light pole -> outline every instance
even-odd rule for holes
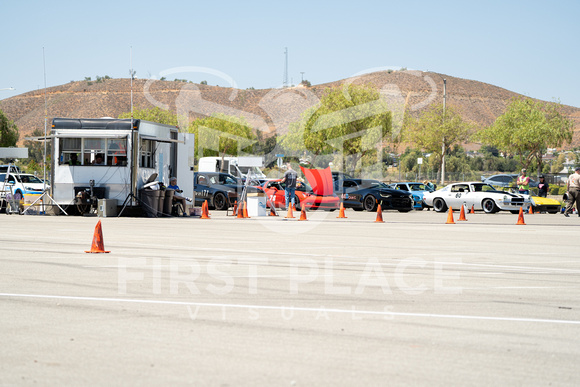
[[[445,176],[445,139],[443,136],[442,143],[442,150],[441,173],[441,178],[440,180],[442,185],[444,186]],[[438,75],[443,81],[443,124],[445,123],[446,111],[446,78],[445,78],[440,74],[431,72],[434,74]]]

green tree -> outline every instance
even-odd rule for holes
[[[250,153],[253,145],[256,141],[256,137],[251,128],[244,118],[229,116],[221,113],[217,113],[211,116],[195,120],[189,125],[188,130],[190,133],[194,133],[197,144],[196,153],[198,157],[221,155],[222,159],[227,155],[234,156],[238,155],[238,150]],[[199,149],[203,149],[203,154],[198,154]]]
[[[171,111],[162,109],[158,107],[148,108],[143,108],[143,109],[136,107],[133,111],[133,119],[139,119],[169,125],[178,126],[178,116]],[[125,119],[127,118],[131,118],[131,112],[126,112],[119,115],[119,118]]]
[[[380,98],[379,92],[370,86],[360,86],[351,84],[340,88],[330,88],[326,90],[319,104],[305,111],[300,121],[292,123],[288,132],[281,140],[282,147],[300,154],[308,150],[313,156],[311,164],[315,164],[315,158],[320,155],[325,155],[341,152],[342,158],[342,171],[354,173],[358,163],[363,156],[376,155],[367,159],[376,161],[380,155],[377,152],[378,146],[382,145],[386,136],[392,132],[392,115],[386,102]]]
[[[523,168],[528,168],[535,161],[538,172],[542,170],[542,156],[549,147],[560,147],[565,143],[571,141],[573,132],[573,121],[562,114],[562,106],[558,104],[535,101],[529,98],[514,98],[503,115],[497,118],[494,124],[478,133],[478,138],[484,143],[495,146],[518,157]]]
[[[431,105],[428,109],[421,113],[417,119],[407,115],[404,125],[404,139],[413,143],[426,153],[430,153],[434,156],[438,158],[441,172],[441,185],[445,182],[444,169],[445,157],[449,152],[452,146],[468,140],[472,131],[472,125],[464,121],[458,112],[452,107],[440,105]]]
[[[19,132],[17,127],[13,121],[8,119],[0,109],[0,147],[8,147],[15,146],[19,138]]]
[[[28,160],[27,171],[31,173],[41,171],[43,170],[44,154],[44,148],[45,144],[44,141],[24,140],[24,146],[28,148],[29,162]],[[46,144],[46,148],[47,164],[46,163],[47,170],[50,170],[51,146],[51,142],[47,140]],[[41,129],[35,129],[32,133],[32,137],[44,137],[44,131]]]

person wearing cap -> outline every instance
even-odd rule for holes
[[[173,189],[175,192],[173,199],[174,202],[180,202],[182,206],[183,214],[184,217],[187,217],[187,203],[186,205],[187,198],[181,195],[183,192],[179,187],[177,184],[177,178],[175,177],[171,177],[170,180],[170,185],[166,188],[171,189]]]
[[[564,216],[569,217],[569,215],[572,211],[575,203],[577,210],[580,210],[580,166],[577,166],[574,173],[569,176],[567,183],[567,193],[568,201],[564,212]],[[579,214],[580,217],[580,211]]]
[[[546,198],[548,193],[549,185],[545,180],[544,174],[539,176],[538,191],[538,196]]]
[[[529,193],[529,186],[530,178],[528,177],[526,173],[526,169],[522,169],[520,174],[522,175],[518,176],[516,183],[518,187],[519,194],[523,194],[528,195]]]

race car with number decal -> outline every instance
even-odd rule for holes
[[[497,190],[492,186],[488,184],[480,182],[462,182],[448,185],[441,189],[430,193],[425,193],[423,199],[424,203],[438,212],[445,212],[450,207],[457,209],[463,204],[467,209],[482,210],[486,213],[494,213],[500,211],[509,211],[515,213],[519,211],[520,207],[527,211],[531,203],[530,198],[525,196]]]
[[[297,210],[301,210],[303,206],[307,210],[313,210],[320,209],[333,211],[339,208],[340,200],[336,195],[315,195],[307,182],[298,181],[295,192],[295,205]],[[278,208],[285,208],[285,185],[278,180],[271,180],[264,183],[261,187],[266,194],[270,203],[273,203]]]
[[[211,172],[195,172],[194,175],[195,206],[201,206],[207,200],[209,206],[217,210],[225,210],[234,205],[238,197],[238,193],[242,192],[243,187],[240,182],[234,176],[227,173]]]
[[[397,210],[400,212],[410,212],[413,208],[413,200],[412,195],[409,191],[397,190],[389,187],[385,184],[376,180],[358,179],[335,180],[335,191],[341,198],[345,208],[350,208],[357,210],[376,211],[379,202],[383,210]]]

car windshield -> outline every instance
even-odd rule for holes
[[[16,176],[16,180],[20,183],[26,184],[27,183],[38,184],[42,184],[42,180],[41,180],[37,177],[33,175],[13,175]]]
[[[496,189],[492,186],[490,184],[482,183],[476,183],[471,185],[474,192],[481,192],[496,191]]]
[[[237,185],[237,181],[235,179],[228,175],[219,175],[219,182],[220,184],[229,185]]]
[[[426,191],[427,189],[424,184],[418,183],[414,184],[408,184],[409,187],[411,191]]]

